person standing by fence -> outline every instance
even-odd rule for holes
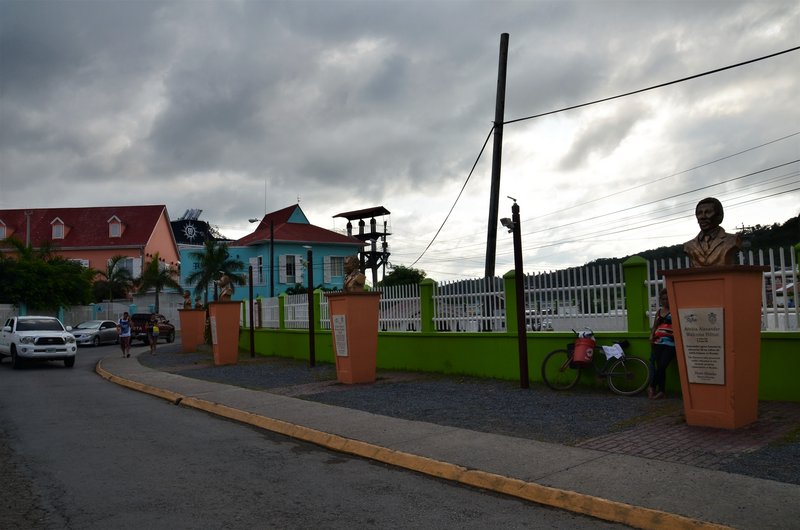
[[[660,399],[665,397],[665,384],[667,368],[676,355],[676,349],[673,334],[672,319],[666,287],[659,292],[659,308],[656,313],[650,335],[651,349],[651,382],[648,388],[648,399]]]
[[[117,324],[117,330],[119,334],[119,342],[122,352],[122,357],[130,357],[131,339],[131,322],[129,318],[129,314],[126,310]]]

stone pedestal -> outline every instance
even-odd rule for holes
[[[178,309],[181,328],[181,347],[183,353],[195,352],[199,346],[205,343],[205,335],[206,313],[205,309]]]
[[[375,382],[376,377],[376,364],[378,329],[378,320],[380,292],[360,292],[326,294],[328,301],[338,382],[347,384]]]
[[[241,303],[236,301],[209,302],[210,325],[212,338],[212,350],[215,365],[237,364],[238,360],[238,344],[239,340]]]
[[[673,321],[677,356],[686,420],[689,425],[734,429],[747,425],[757,420],[761,327],[761,297],[764,267],[746,266],[721,266],[664,271]]]

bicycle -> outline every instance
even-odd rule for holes
[[[597,345],[592,332],[588,328],[582,332],[576,332],[576,340],[569,344],[567,349],[558,349],[546,354],[541,367],[542,379],[548,387],[554,390],[567,390],[575,387],[584,368],[594,368],[599,379],[605,377],[608,387],[614,392],[620,395],[632,396],[644,391],[650,380],[650,368],[648,363],[639,358],[626,356],[623,349],[629,345],[627,341],[617,342],[607,348],[611,354],[606,354],[605,350],[601,350],[599,355],[594,355],[594,350]],[[575,356],[576,346],[580,339],[584,340],[577,346],[581,362],[576,362]],[[604,364],[598,367],[597,358],[606,357]]]

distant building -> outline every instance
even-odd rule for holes
[[[311,224],[299,205],[292,205],[264,216],[253,233],[228,243],[231,257],[253,267],[254,297],[267,297],[276,296],[297,285],[307,287],[306,264],[308,245],[313,249],[313,279],[315,288],[342,289],[344,277],[344,261],[347,256],[356,255],[360,252],[364,243],[356,238],[325,229]],[[186,280],[199,266],[198,253],[203,254],[203,239],[192,245],[181,245],[181,284],[193,289]],[[249,292],[247,286],[237,286],[231,299],[240,300],[248,298]],[[246,268],[240,273],[247,274]]]
[[[165,205],[149,205],[144,206],[123,206],[0,210],[0,240],[13,237],[37,250],[49,245],[55,254],[69,260],[76,261],[87,267],[105,272],[110,259],[118,255],[127,256],[120,264],[129,270],[134,278],[139,277],[145,264],[158,253],[161,266],[177,269],[179,265],[179,254]],[[16,251],[13,247],[1,246],[0,251],[4,256],[13,255]]]

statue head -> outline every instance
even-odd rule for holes
[[[724,211],[721,203],[717,198],[708,197],[698,202],[695,211],[695,215],[701,231],[706,232],[719,227],[724,217]]]
[[[344,265],[345,273],[348,274],[359,270],[360,262],[357,256],[353,255],[349,256],[345,259]]]

